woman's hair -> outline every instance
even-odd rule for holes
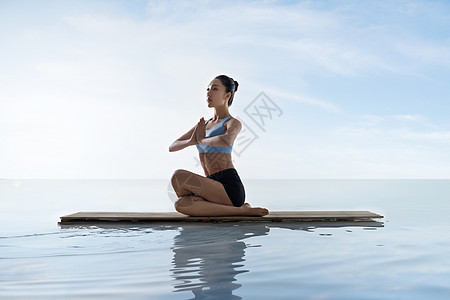
[[[225,86],[226,92],[226,93],[231,92],[231,95],[228,101],[228,106],[232,106],[231,105],[233,101],[234,95],[238,88],[238,82],[229,77],[225,75],[220,75],[215,78],[216,79],[220,80],[223,85]]]

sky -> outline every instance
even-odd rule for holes
[[[0,178],[169,178],[176,168],[202,173],[194,146],[172,154],[168,152],[169,145],[198,122],[201,117],[210,118],[214,113],[206,104],[206,87],[215,76],[226,73],[240,83],[230,113],[245,125],[233,153],[234,164],[242,178],[375,179],[450,179],[450,90],[447,83],[450,76],[450,1],[344,1],[142,1],[134,0],[26,1],[0,0]]]

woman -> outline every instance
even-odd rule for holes
[[[177,151],[189,146],[196,145],[198,149],[201,163],[206,177],[184,170],[176,170],[171,179],[174,190],[179,198],[175,204],[175,209],[181,213],[192,216],[225,216],[240,215],[263,216],[269,213],[267,209],[252,207],[245,201],[245,190],[239,176],[232,163],[231,155],[233,144],[242,127],[241,123],[230,115],[229,108],[233,101],[234,95],[239,84],[227,75],[220,75],[211,81],[207,89],[207,99],[208,107],[214,108],[215,112],[213,118],[206,122],[203,118],[190,130],[170,145],[169,152]]]

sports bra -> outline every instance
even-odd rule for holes
[[[233,145],[234,143],[229,146],[223,146],[225,147],[217,146],[212,146],[201,144],[196,145],[199,152],[200,153],[226,153],[231,154]],[[231,115],[230,115],[225,118],[218,124],[212,128],[210,129],[206,129],[205,132],[205,137],[211,137],[225,134],[225,129],[224,124],[230,117],[231,119]],[[207,124],[211,119],[207,121],[204,123]]]

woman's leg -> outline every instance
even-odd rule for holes
[[[176,193],[180,198],[175,204],[176,210],[181,213],[193,216],[219,216],[242,215],[251,215],[262,216],[268,214],[268,210],[263,208],[253,208],[248,203],[240,207],[234,207],[222,184],[219,182],[199,175],[185,170],[176,170],[172,178],[172,184]]]
[[[172,185],[178,197],[180,197],[194,194],[202,198],[207,201],[229,206],[233,206],[233,204],[229,198],[222,184],[219,182],[211,179],[191,172],[186,170],[176,170],[172,177]]]
[[[269,214],[268,210],[264,208],[252,207],[247,203],[240,207],[219,204],[212,202],[207,201],[200,197],[193,195],[189,195],[178,198],[180,199],[175,203],[175,209],[179,212],[191,216],[263,216]]]

